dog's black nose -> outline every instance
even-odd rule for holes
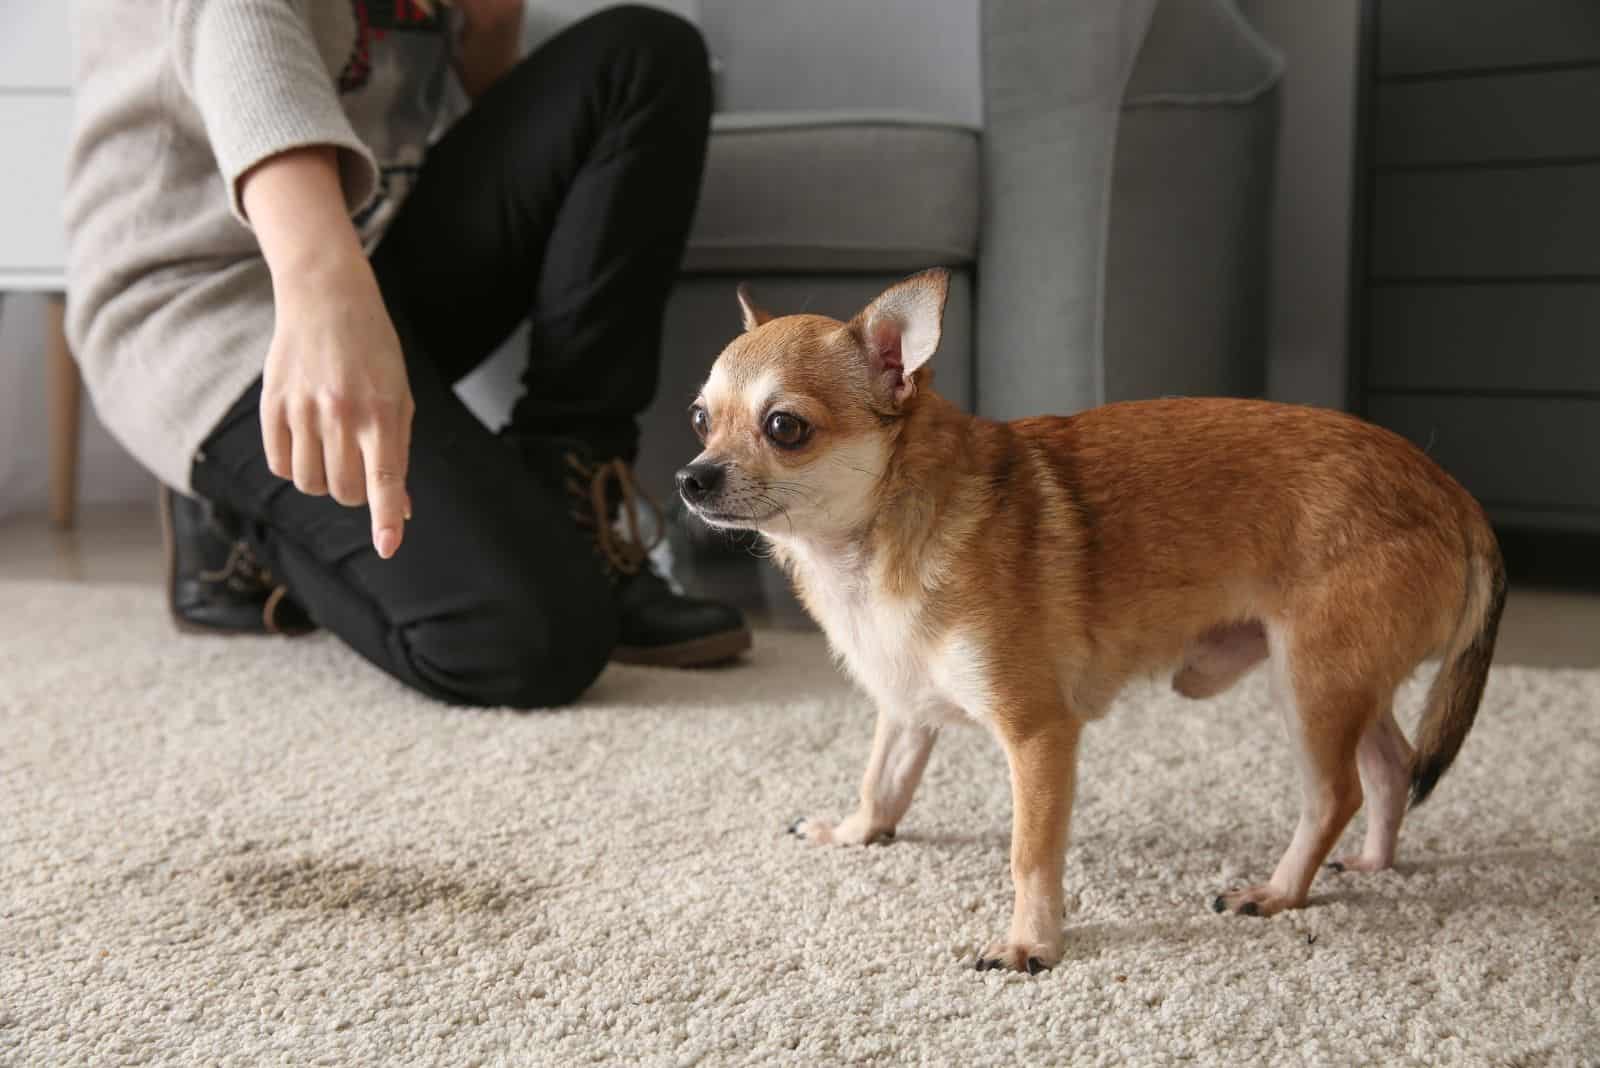
[[[722,488],[725,477],[725,469],[720,465],[702,462],[689,465],[678,472],[676,477],[679,490],[685,501],[691,504],[699,504],[715,494]]]

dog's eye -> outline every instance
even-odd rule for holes
[[[695,432],[703,443],[709,433],[710,425],[709,414],[703,406],[697,405],[691,409],[691,423]]]
[[[796,448],[803,444],[809,436],[810,428],[804,421],[791,414],[779,411],[771,413],[766,420],[764,429],[767,436],[775,444],[783,448]]]

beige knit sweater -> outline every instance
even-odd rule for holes
[[[405,0],[75,0],[76,98],[65,207],[68,248],[68,335],[97,412],[116,438],[163,482],[186,492],[196,448],[262,369],[273,330],[273,297],[268,270],[238,201],[238,179],[255,164],[292,147],[336,145],[347,205],[370,252],[404,196],[429,142],[460,98],[450,68],[452,28],[445,15],[431,15]]]

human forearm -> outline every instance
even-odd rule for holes
[[[305,278],[309,274],[365,266],[365,257],[354,226],[348,217],[334,148],[327,146],[314,146],[284,152],[260,163],[240,179],[241,199],[278,289]]]
[[[309,495],[332,495],[340,504],[370,506],[374,548],[386,559],[398,549],[410,510],[405,484],[413,404],[399,343],[374,274],[345,210],[333,148],[313,147],[281,153],[246,173],[240,197],[272,274],[276,322],[263,371],[261,413],[263,444],[270,469]]]

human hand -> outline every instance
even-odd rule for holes
[[[368,261],[360,253],[326,259],[310,269],[275,280],[276,324],[263,375],[261,421],[268,468],[309,495],[331,494],[341,505],[370,507],[374,548],[386,560],[398,549],[411,508],[405,484],[414,407],[400,344]]]

